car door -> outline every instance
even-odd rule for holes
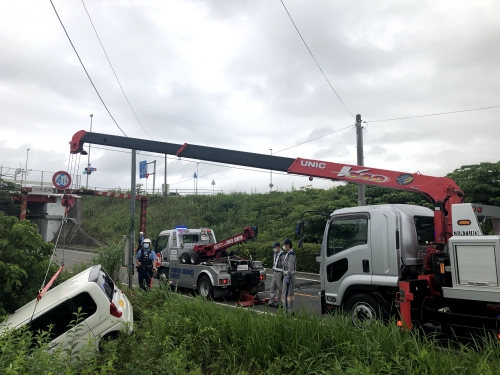
[[[360,283],[371,284],[371,253],[369,239],[369,227],[370,223],[368,214],[353,214],[351,215],[345,215],[333,216],[329,221],[326,233],[322,255],[324,285],[326,300],[340,306],[343,292],[351,285]]]
[[[34,332],[43,331],[50,331],[50,336],[52,339],[49,345],[49,351],[55,351],[59,345],[63,350],[70,348],[74,345],[72,351],[78,353],[86,344],[89,340],[93,340],[95,337],[86,323],[84,317],[80,316],[78,323],[76,321],[77,318],[76,313],[78,309],[73,300],[69,298],[64,298],[55,305],[51,306],[36,316],[32,321],[29,328]]]

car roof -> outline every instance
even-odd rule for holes
[[[7,318],[4,322],[0,323],[0,332],[3,331],[2,326],[8,325],[11,327],[15,327],[24,322],[24,321],[32,316],[36,306],[36,313],[38,313],[72,294],[80,287],[88,283],[94,281],[89,281],[89,277],[93,269],[97,267],[101,269],[101,265],[97,265],[89,268],[72,277],[64,282],[45,293],[41,299],[37,302],[36,298],[17,310]]]

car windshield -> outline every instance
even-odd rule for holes
[[[435,241],[434,221],[434,217],[422,216],[414,216],[415,227],[416,229],[417,238],[419,245],[424,245],[431,242]]]
[[[101,266],[95,266],[91,271],[89,277],[89,282],[96,282],[105,294],[111,302],[113,297],[114,291],[114,283],[110,276],[107,274]]]

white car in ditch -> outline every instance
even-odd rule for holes
[[[6,330],[19,328],[27,325],[33,333],[40,331],[50,331],[50,338],[49,351],[54,351],[59,345],[64,350],[73,344],[77,344],[73,350],[79,350],[90,340],[97,350],[99,350],[99,343],[104,339],[114,338],[121,332],[129,334],[133,332],[133,308],[125,294],[118,287],[100,265],[96,265],[82,272],[50,290],[37,303],[36,299],[16,311],[0,324],[0,334],[4,334]],[[76,313],[80,307],[81,314],[78,325],[71,324],[76,318]]]

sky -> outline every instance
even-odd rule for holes
[[[107,108],[126,136],[181,144],[185,143],[266,154],[356,164],[355,114],[362,115],[365,166],[397,171],[442,176],[463,165],[500,161],[500,128],[494,119],[500,114],[500,22],[500,1],[310,1],[272,0],[154,1],[52,0],[77,51]],[[88,157],[70,157],[68,143],[75,132],[90,129],[92,113],[92,132],[123,135],[102,104],[70,44],[49,0],[20,0],[0,3],[0,172],[8,179],[16,168],[28,168],[28,181],[42,181],[49,183],[54,171],[69,170],[85,187],[87,176],[82,175]],[[198,170],[198,192],[268,192],[272,177],[273,190],[285,191],[309,185],[319,188],[333,187],[332,181],[269,172],[237,168],[168,156],[166,177],[171,191],[187,192],[196,186],[192,175]],[[88,176],[88,187],[103,189],[130,189],[131,156],[128,150],[97,147],[91,146],[90,163],[97,171]],[[139,153],[137,160],[157,161],[156,190],[164,180],[164,155]],[[86,12],[87,10],[125,94],[125,98]],[[137,178],[137,182],[152,190],[152,176],[147,180]],[[474,112],[464,110],[499,106]],[[432,116],[425,115],[448,112],[457,113]]]

